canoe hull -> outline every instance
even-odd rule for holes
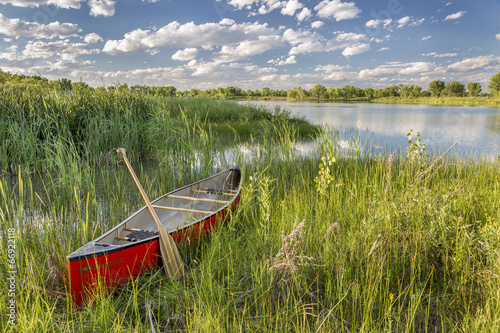
[[[76,259],[68,257],[68,272],[70,293],[74,303],[79,307],[96,296],[108,294],[118,287],[122,286],[145,272],[162,264],[158,235],[145,240],[131,243],[116,249],[97,253],[91,256],[84,256]],[[224,220],[229,212],[236,210],[240,197],[239,189],[230,204],[224,209],[195,223],[184,229],[170,233],[176,243],[198,241],[202,237],[208,234],[214,226]]]

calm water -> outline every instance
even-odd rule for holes
[[[278,105],[289,110],[294,114],[304,116],[312,123],[322,125],[329,125],[345,133],[354,133],[355,136],[360,135],[362,143],[367,139],[371,140],[376,149],[391,151],[398,149],[404,150],[407,146],[407,139],[406,134],[412,129],[421,133],[421,139],[429,151],[444,151],[457,141],[464,140],[454,149],[455,153],[478,156],[485,155],[494,158],[500,154],[500,108],[485,107],[412,105],[394,104],[342,103],[316,103],[308,102],[260,101],[251,103],[273,107]]]

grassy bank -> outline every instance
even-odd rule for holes
[[[213,171],[240,163],[244,174],[244,186],[239,210],[202,243],[181,246],[180,251],[189,272],[181,281],[169,282],[162,270],[154,270],[110,295],[97,295],[95,301],[80,309],[74,308],[67,296],[66,255],[111,227],[144,205],[122,164],[111,154],[108,164],[89,165],[79,142],[54,151],[62,172],[47,172],[50,162],[27,168],[14,168],[14,175],[4,174],[0,180],[0,211],[2,242],[0,291],[1,330],[7,332],[150,332],[152,326],[158,331],[212,332],[241,331],[276,332],[492,332],[500,330],[500,187],[498,162],[450,157],[441,160],[412,162],[404,156],[373,156],[363,151],[342,152],[335,137],[321,136],[313,152],[306,158],[295,153],[300,132],[293,124],[274,121],[235,143],[224,143],[227,134],[220,136],[213,128],[223,129],[242,113],[242,109],[222,115],[202,112],[207,109],[205,102],[190,99],[180,110],[175,102],[158,114],[153,108],[144,117],[144,123],[152,124],[155,118],[166,127],[155,127],[146,136],[147,126],[130,133],[125,121],[121,126],[126,139],[108,144],[138,147],[135,158],[139,178],[151,198],[198,179]],[[9,296],[10,287],[9,236],[16,244],[14,296]],[[111,121],[98,127],[90,138],[109,131],[110,136],[118,130]],[[12,299],[15,304],[15,325],[8,324],[7,309]],[[266,113],[257,123],[264,122],[264,117],[286,117],[278,111]],[[176,118],[178,126],[173,139],[166,135]],[[248,152],[257,157],[250,160],[242,158]],[[104,139],[101,150],[111,152]],[[123,103],[123,109],[131,111],[131,103]],[[225,156],[227,148],[233,149],[234,154]],[[130,129],[138,125],[130,118]]]
[[[208,99],[171,98],[153,97],[128,91],[110,92],[99,90],[85,90],[81,92],[60,92],[50,91],[33,85],[3,86],[0,90],[0,172],[14,172],[18,165],[33,171],[57,167],[58,159],[64,159],[64,155],[70,155],[73,160],[94,165],[109,162],[115,149],[120,146],[128,147],[132,160],[155,160],[159,153],[162,157],[165,151],[182,150],[179,145],[192,139],[192,133],[199,131],[205,132],[207,137],[213,137],[213,131],[218,133],[217,141],[224,134],[232,141],[244,140],[251,135],[256,138],[262,133],[277,133],[282,126],[292,128],[299,136],[306,137],[315,133],[316,129],[302,119],[291,117],[287,111],[277,108],[273,110],[240,105],[233,102]]]
[[[483,106],[500,107],[500,99],[492,97],[448,97],[438,98],[430,97],[408,98],[397,97],[379,98],[371,98],[363,97],[348,99],[327,99],[307,98],[297,99],[282,97],[250,97],[246,99],[248,100],[278,101],[309,102],[343,103],[370,103],[393,104],[416,104],[437,105],[460,106]]]

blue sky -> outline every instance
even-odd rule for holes
[[[234,85],[244,89],[285,89],[296,87],[310,88],[315,84],[338,87],[348,84],[360,87],[383,87],[394,84],[417,84],[426,89],[431,80],[480,82],[485,92],[490,77],[500,71],[500,0],[479,1],[465,0],[383,0],[345,0],[185,0],[181,1],[167,0],[0,0],[0,68],[4,71],[29,75],[41,75],[50,79],[68,78],[74,81],[82,80],[92,86],[121,84],[172,85],[179,90],[224,87]]]

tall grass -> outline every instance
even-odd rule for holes
[[[136,171],[151,199],[237,162],[243,167],[244,180],[240,208],[203,243],[180,246],[188,272],[182,280],[170,283],[161,270],[153,270],[110,295],[100,294],[83,308],[75,308],[67,295],[65,256],[122,220],[143,204],[123,166],[111,155],[98,157],[101,148],[81,154],[80,141],[62,141],[62,135],[42,146],[48,167],[35,170],[36,161],[28,168],[18,167],[0,179],[1,256],[0,303],[4,310],[13,298],[16,305],[16,325],[9,324],[3,310],[1,316],[1,331],[106,332],[182,331],[193,332],[257,331],[326,332],[490,332],[500,330],[500,200],[500,165],[496,162],[452,156],[438,162],[426,173],[429,164],[417,167],[402,155],[372,155],[354,141],[346,153],[340,149],[338,137],[320,131],[316,146],[309,156],[296,154],[300,131],[292,122],[256,120],[264,123],[245,137],[235,131],[219,134],[214,128],[221,128],[229,118],[241,116],[229,114],[211,115],[203,101],[193,100],[179,107],[176,100],[155,101],[162,111],[152,110],[137,133],[141,141],[136,144]],[[17,275],[15,297],[9,297],[7,242],[10,228],[15,230]],[[228,158],[221,158],[228,147],[237,152],[242,141],[256,159],[246,160],[236,153]],[[101,122],[92,133],[104,135],[114,125],[96,117],[88,123]],[[130,127],[137,126],[135,121],[117,117]],[[89,161],[97,159],[103,162],[88,168]],[[127,139],[122,138],[113,144],[126,146]],[[326,158],[333,162],[327,168]]]

